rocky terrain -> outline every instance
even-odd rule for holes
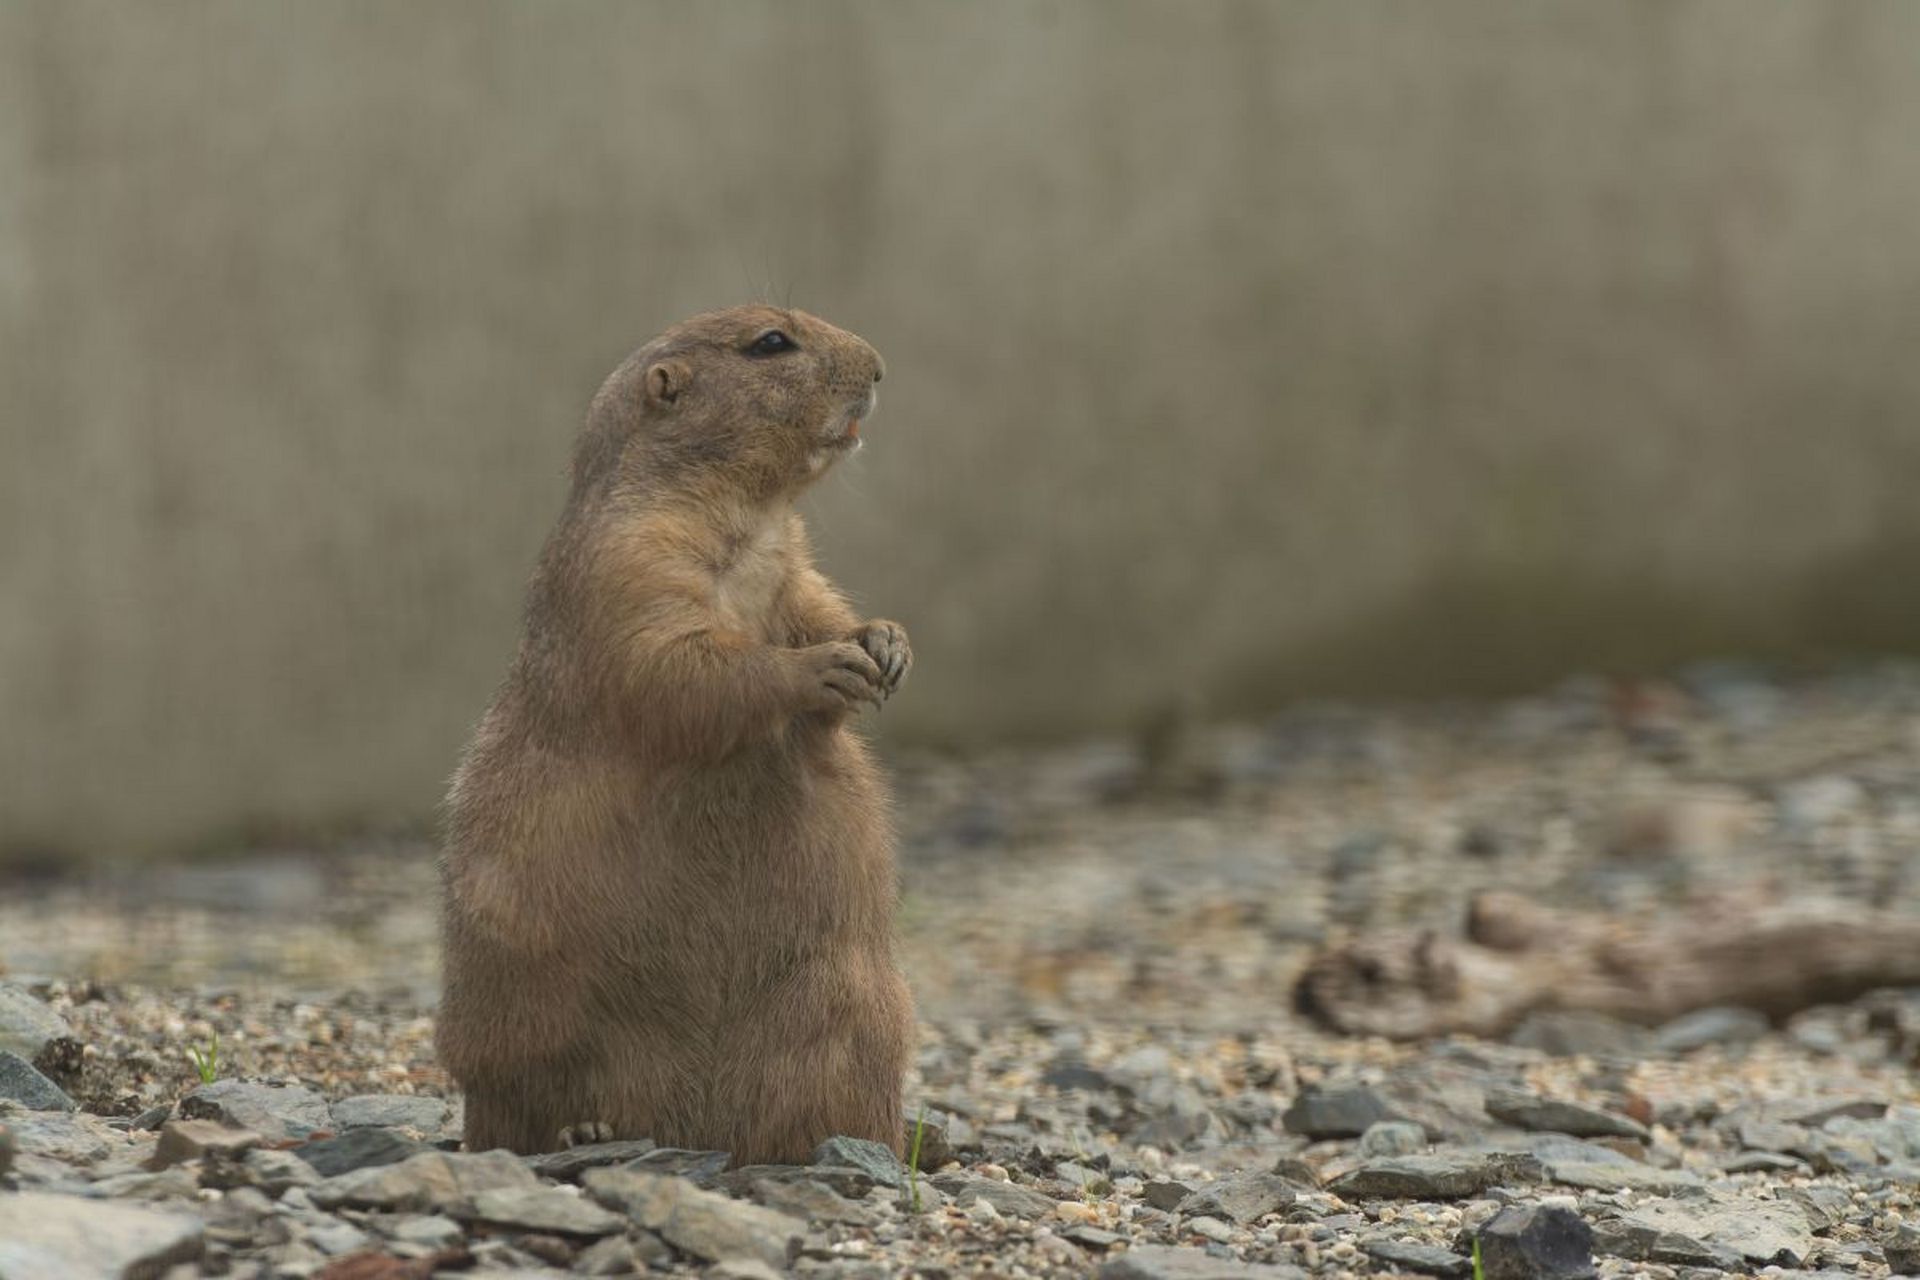
[[[1317,706],[1254,725],[1161,724],[1140,739],[963,760],[902,759],[903,941],[925,1028],[902,1129],[920,1140],[913,1170],[865,1143],[829,1141],[806,1167],[729,1168],[725,1155],[618,1143],[534,1159],[459,1151],[460,1106],[431,1057],[435,891],[429,845],[407,838],[158,868],[113,865],[0,883],[0,1277],[561,1275],[1234,1277],[1428,1275],[1489,1277],[1805,1272],[1866,1277],[1920,1273],[1920,991],[1879,990],[1775,1020],[1720,1006],[1647,1027],[1571,1010],[1538,1012],[1496,1037],[1393,1042],[1332,1036],[1295,1013],[1291,985],[1315,949],[1370,930],[1424,926],[1454,935],[1472,894],[1489,888],[1629,921],[1744,900],[1920,914],[1920,670],[1888,664],[1791,678],[1727,664],[1648,684],[1573,683],[1534,699],[1373,711]]]

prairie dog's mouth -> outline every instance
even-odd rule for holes
[[[828,445],[845,448],[858,448],[861,444],[860,429],[862,421],[873,413],[877,403],[877,395],[871,390],[858,401],[849,407],[835,419],[827,439]]]

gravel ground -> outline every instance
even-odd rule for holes
[[[1577,682],[1525,701],[1400,709],[1302,708],[1262,725],[1161,724],[1142,741],[897,763],[903,832],[902,941],[925,1027],[908,1099],[925,1121],[919,1173],[844,1142],[801,1169],[727,1170],[715,1157],[615,1145],[556,1162],[457,1152],[459,1107],[431,1056],[435,894],[429,846],[400,839],[332,851],[270,850],[220,864],[111,871],[0,887],[0,1100],[0,1166],[0,1276],[193,1275],[371,1277],[711,1270],[712,1274],[1129,1276],[1466,1275],[1476,1238],[1487,1275],[1704,1275],[1781,1268],[1864,1276],[1920,1272],[1919,992],[1881,992],[1772,1025],[1740,1010],[1715,1010],[1655,1029],[1566,1015],[1537,1016],[1502,1043],[1459,1038],[1405,1045],[1327,1037],[1292,1014],[1289,987],[1311,949],[1344,933],[1417,924],[1455,932],[1470,894],[1495,887],[1631,920],[1728,893],[1916,913],[1920,898],[1920,668],[1888,664],[1792,678],[1726,663],[1658,683]],[[193,1058],[216,1044],[218,1084],[202,1088]]]

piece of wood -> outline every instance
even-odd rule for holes
[[[1789,906],[1731,902],[1709,904],[1652,922],[1622,922],[1601,915],[1550,910],[1511,893],[1487,893],[1472,901],[1464,939],[1448,939],[1433,931],[1362,936],[1329,945],[1312,958],[1295,985],[1295,1008],[1331,1031],[1404,1040],[1454,1033],[1500,1036],[1530,1013],[1547,1010],[1590,1010],[1635,1023],[1658,1024],[1691,1010],[1716,1005],[1748,1006],[1778,1019],[1811,1005],[1849,1000],[1876,988],[1920,984],[1920,920],[1834,904]]]

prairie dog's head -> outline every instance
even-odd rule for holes
[[[751,304],[703,314],[676,325],[638,350],[609,377],[593,401],[575,470],[579,480],[610,468],[658,477],[689,469],[738,480],[743,487],[767,495],[797,491],[860,445],[859,425],[874,409],[885,364],[866,341],[805,312]]]

